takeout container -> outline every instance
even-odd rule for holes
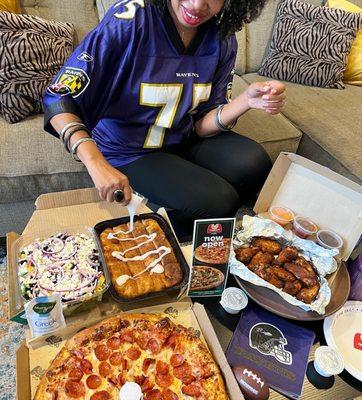
[[[187,284],[189,279],[189,275],[190,269],[174,234],[172,229],[164,217],[156,213],[146,213],[134,217],[134,222],[147,219],[152,219],[156,221],[165,234],[166,238],[170,244],[183,273],[183,279],[179,284],[159,292],[153,292],[132,298],[123,297],[119,294],[118,294],[111,281],[110,292],[114,300],[121,303],[137,302],[158,297],[161,295],[165,295],[176,298]],[[124,217],[100,222],[94,226],[95,235],[98,245],[103,264],[107,267],[107,263],[104,257],[100,236],[105,229],[110,228],[130,222],[130,218],[129,217]]]
[[[22,295],[20,285],[18,270],[19,253],[26,247],[38,239],[43,240],[61,232],[65,232],[71,235],[80,234],[84,234],[93,239],[94,245],[100,255],[100,249],[97,243],[96,237],[92,228],[82,225],[77,226],[71,226],[56,230],[52,229],[48,229],[30,233],[21,236],[13,243],[10,262],[15,273],[13,274],[14,282],[14,288],[15,306],[18,310],[22,310],[26,302],[27,302]],[[66,302],[62,302],[64,316],[68,316],[77,311],[91,307],[96,302],[101,300],[103,295],[108,289],[110,285],[110,278],[107,270],[104,265],[100,256],[100,266],[99,270],[103,272],[105,279],[103,287],[100,291],[91,293],[78,299],[71,300]]]
[[[100,304],[99,308],[93,309],[91,313],[83,313],[76,319],[74,317],[74,324],[69,324],[66,329],[60,332],[55,336],[40,338],[36,346],[29,348],[22,341],[16,355],[17,357],[16,369],[17,377],[17,400],[30,400],[34,395],[42,374],[49,365],[51,361],[61,349],[67,339],[71,337],[81,329],[95,324],[106,318],[120,313],[119,305],[114,303],[115,306],[106,308],[107,304]],[[182,301],[149,307],[136,308],[126,312],[161,313],[170,318],[172,322],[188,327],[201,337],[206,344],[218,365],[223,376],[229,399],[232,400],[240,400],[244,399],[237,382],[227,361],[223,350],[219,342],[215,331],[204,308],[201,304],[197,303],[192,304],[191,299],[186,299]]]

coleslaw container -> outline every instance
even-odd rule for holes
[[[60,229],[49,229],[40,231],[35,234],[22,235],[14,242],[12,250],[12,264],[16,273],[14,273],[15,303],[18,310],[22,310],[27,302],[34,298],[27,295],[34,285],[33,282],[27,286],[19,275],[26,275],[28,269],[34,268],[37,274],[39,266],[43,266],[46,264],[39,264],[39,261],[35,262],[33,258],[28,262],[21,262],[22,259],[32,256],[30,251],[29,255],[22,251],[32,244],[37,241],[39,247],[47,256],[51,256],[62,251],[58,249],[53,255],[47,246],[46,239],[59,234],[65,234],[70,237],[69,241],[76,235],[83,235],[93,240],[93,251],[98,252],[98,261],[94,269],[99,274],[92,278],[92,275],[84,268],[79,267],[82,281],[82,289],[87,286],[87,290],[78,291],[76,298],[72,298],[71,291],[54,289],[53,293],[61,293],[64,298],[62,301],[63,312],[65,316],[69,316],[75,312],[90,308],[97,302],[102,300],[102,296],[106,292],[110,285],[110,278],[108,272],[103,263],[100,251],[93,228],[82,225],[80,226],[72,226]],[[63,256],[57,260],[54,256],[54,263],[46,266],[46,270],[51,270],[49,282],[56,284],[58,275],[62,279],[64,275],[62,268],[63,262],[68,258]],[[78,267],[81,263],[77,263],[81,256],[77,243],[73,245],[74,252],[67,257],[75,257],[72,265],[69,269],[70,277],[73,269]],[[91,254],[86,253],[83,257],[89,261],[90,268],[92,271],[92,258]],[[52,242],[50,247],[60,245],[60,239]],[[48,294],[41,294],[35,295],[33,291],[33,296],[37,297],[46,296]],[[69,294],[67,300],[65,294]],[[78,287],[73,290],[80,290]],[[41,278],[38,278],[38,284]]]

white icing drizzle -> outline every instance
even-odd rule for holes
[[[143,235],[133,238],[118,238],[111,233],[108,236],[109,239],[116,239],[120,241],[133,241],[145,237],[147,240],[140,243],[135,246],[130,248],[123,251],[117,252],[123,256],[128,252],[139,248],[147,243],[152,241],[157,235],[157,233],[153,233],[149,235]],[[115,237],[110,237],[112,235]]]
[[[154,273],[163,273],[164,271],[164,267],[160,264],[158,264],[152,268],[150,272],[151,274]]]

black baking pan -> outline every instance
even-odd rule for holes
[[[134,222],[147,219],[152,219],[156,221],[165,234],[166,238],[169,242],[171,246],[176,258],[180,265],[183,275],[182,281],[177,285],[158,292],[154,292],[136,297],[132,298],[126,298],[119,295],[115,289],[112,282],[109,290],[111,295],[117,302],[124,303],[128,303],[134,301],[140,301],[157,297],[165,294],[176,297],[179,293],[181,288],[188,284],[189,276],[189,268],[181,249],[173,232],[167,221],[160,215],[156,213],[146,213],[134,217]],[[100,236],[105,229],[110,228],[130,222],[129,216],[120,218],[103,221],[94,226],[95,235],[100,251],[101,249],[100,255],[104,264],[108,270],[108,267],[103,252]]]

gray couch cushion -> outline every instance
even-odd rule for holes
[[[246,136],[262,144],[270,156],[273,161],[278,157],[279,153],[283,151],[296,152],[302,133],[296,128],[282,115],[270,115],[261,110],[251,110],[241,117],[240,117],[233,131]],[[235,75],[233,83],[233,96],[234,98],[247,89],[248,85],[243,79]]]
[[[83,39],[85,35],[97,25],[98,19],[94,4],[94,0],[25,0],[21,0],[22,10],[28,14],[38,16],[48,20],[53,20],[72,23],[75,27],[77,36],[75,42],[76,44]]]
[[[362,179],[362,159],[361,155],[362,141],[362,88],[348,84],[344,90],[316,88],[287,82],[287,102],[283,110],[283,114],[298,128],[330,155],[330,160],[327,164],[325,156],[320,161],[316,152],[315,161],[320,162],[337,172],[341,172],[340,165],[348,172],[347,176]],[[255,74],[247,74],[242,77],[249,83],[269,79]]]

